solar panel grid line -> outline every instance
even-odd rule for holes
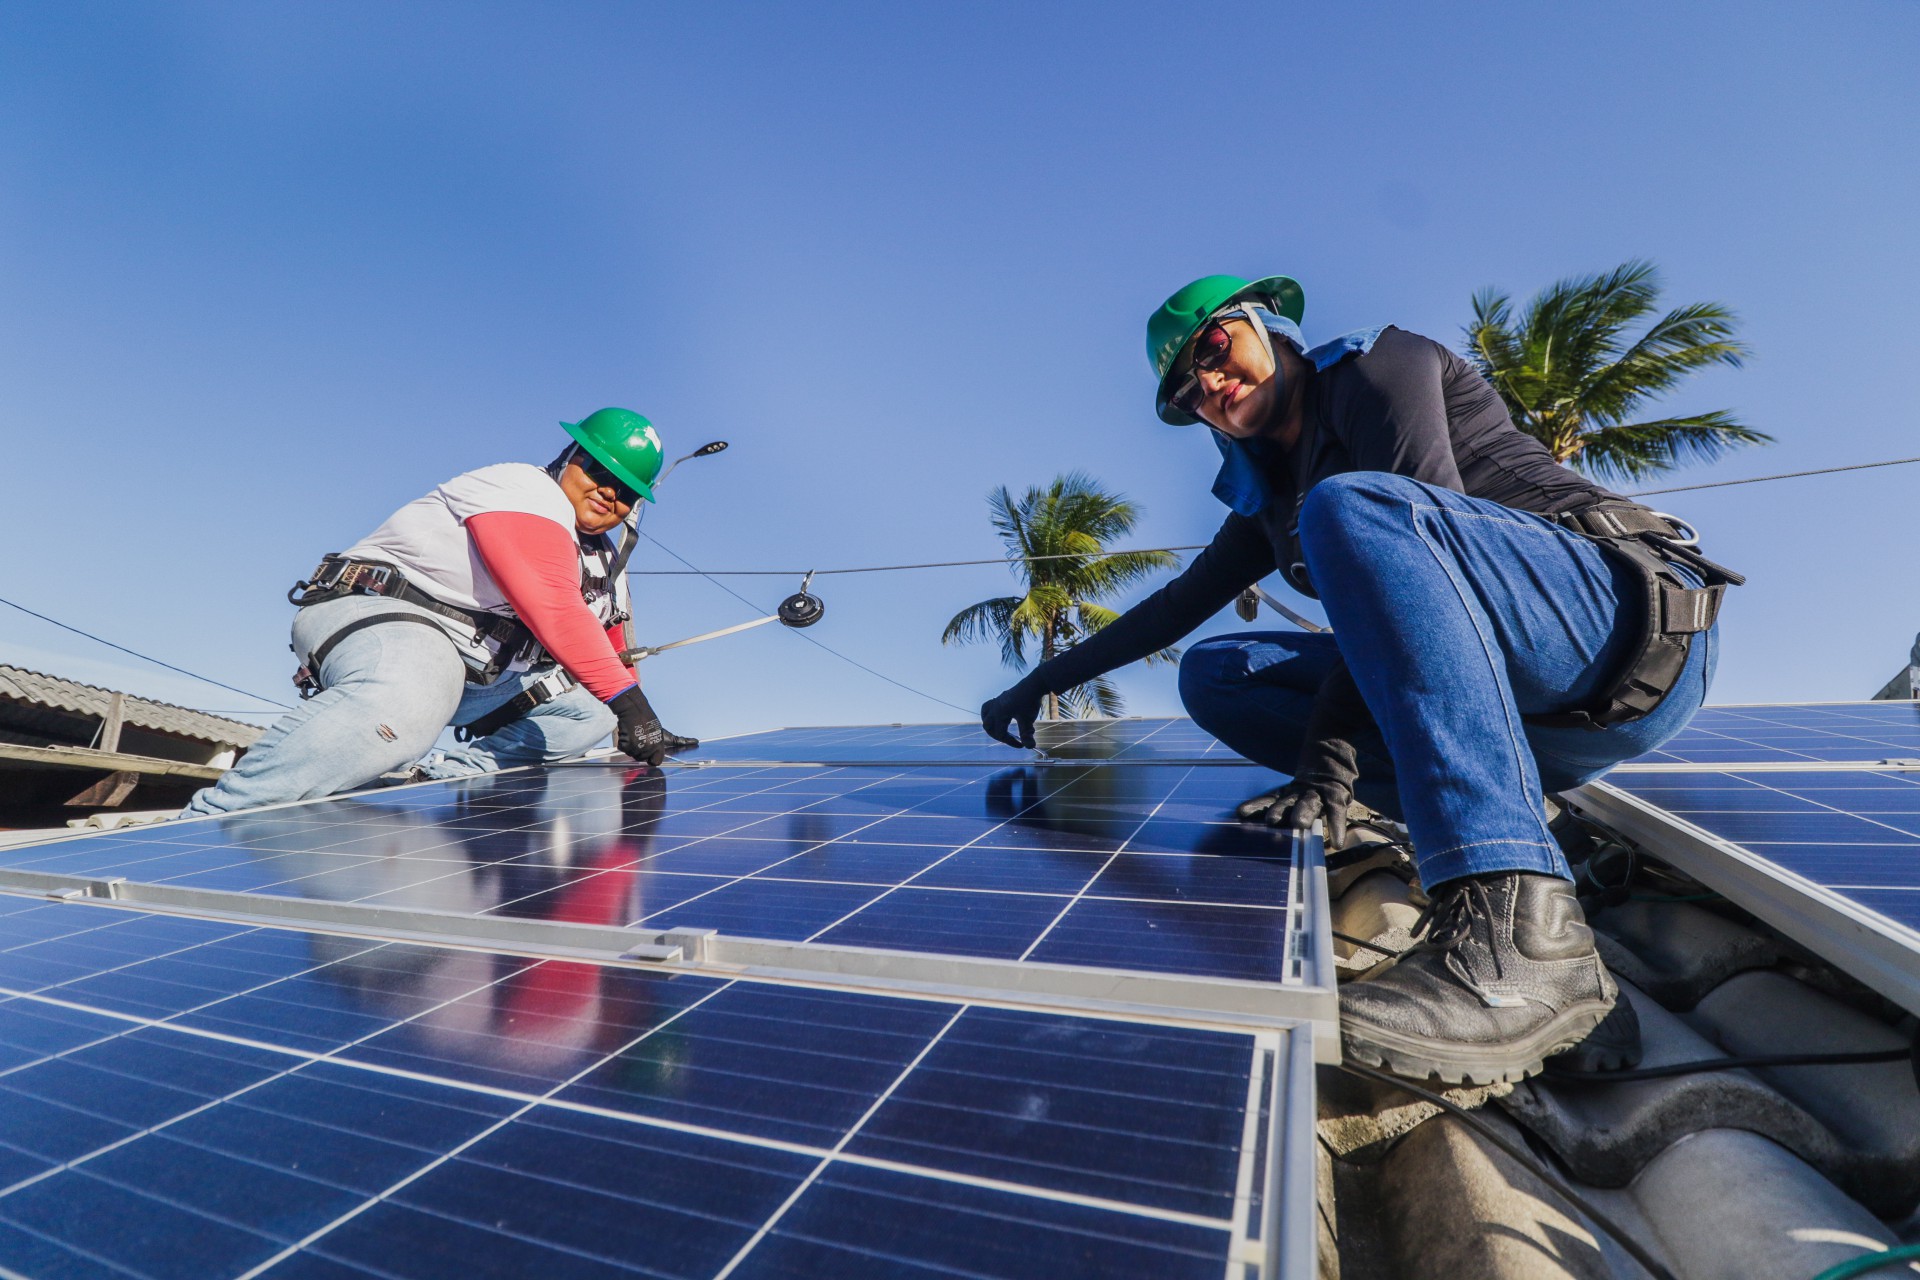
[[[1279,1037],[1271,1033],[1256,1033],[1252,1038],[1239,1167],[1236,1176],[1231,1230],[1234,1247],[1230,1256],[1229,1269],[1250,1261],[1245,1256],[1250,1246],[1254,1246],[1252,1228],[1262,1109],[1262,1091],[1268,1085],[1262,1069],[1265,1061],[1278,1049]]]
[[[1640,796],[1600,781],[1568,795],[1575,805],[1607,827],[1652,850],[1688,874],[1841,968],[1910,1012],[1920,1015],[1920,931],[1864,904],[1839,889],[1798,872]],[[1920,852],[1920,843],[1882,846]]]
[[[241,1089],[92,1152],[76,1161],[68,1162],[0,1189],[0,1200],[31,1185],[214,1106],[239,1097],[315,1062],[327,1061],[376,1036],[387,1034],[393,1026],[382,1027],[348,1044],[324,1054],[312,1054],[270,1043],[175,1023],[170,1019],[156,1019],[45,995],[40,992],[22,992],[0,987],[0,996],[46,1004],[126,1022],[128,1034],[143,1030],[161,1029],[268,1052],[284,1054],[298,1059],[284,1071],[252,1083]],[[472,992],[463,992],[429,1009],[424,1009],[394,1025],[404,1025],[468,997]],[[41,1065],[48,1059],[16,1069],[22,1070]],[[181,1016],[207,1007],[202,1005],[182,1012]],[[494,985],[514,975],[508,974],[496,979]],[[277,979],[261,986],[272,986],[285,979]],[[215,1004],[232,997],[222,997],[207,1004]]]
[[[745,880],[751,879],[767,869],[762,867],[761,871],[747,873],[743,875],[735,877],[723,884],[716,886],[712,889],[691,899],[686,900],[686,902],[677,903],[654,914],[658,915],[677,910],[684,906],[689,902],[695,902],[702,898]],[[876,826],[889,818],[900,816],[902,814],[910,811],[913,806],[908,806],[905,808],[900,808],[864,824],[855,830],[866,830]],[[781,860],[771,865],[777,866],[784,862],[788,862],[803,856],[806,852],[823,847],[833,842],[832,840],[822,840],[810,846],[808,850],[803,850],[794,854],[789,858]],[[949,789],[949,792],[962,789],[962,785]],[[640,921],[643,923],[651,917],[643,916]],[[867,905],[871,903],[863,903],[862,908]],[[956,848],[955,853],[960,852]],[[828,925],[829,929],[834,926]],[[819,932],[824,932],[827,930],[822,930]],[[963,848],[968,846],[962,846]]]
[[[712,1280],[726,1280],[815,1182],[832,1162],[920,1064],[966,1011],[965,1005],[957,1008],[948,1020],[848,1130],[821,1161],[715,1276]]]
[[[365,1063],[342,1063],[342,1065],[349,1065],[349,1067],[365,1067]],[[876,1163],[876,1168],[880,1165],[890,1165],[885,1161],[866,1161],[866,1163]],[[1095,1203],[1088,1197],[1081,1197],[1081,1203]],[[1192,1219],[1192,1215],[1188,1215],[1189,1221],[1204,1221],[1204,1219]],[[1205,1221],[1212,1225],[1213,1221]],[[589,1071],[594,1068],[589,1065]],[[444,1084],[445,1080],[439,1080]],[[632,1117],[626,1117],[626,1119],[632,1119]]]
[[[1160,811],[1166,803],[1167,796],[1163,796],[1148,814],[1120,844],[1096,873],[1055,916],[1019,957],[1021,961],[1029,960],[1072,909],[1086,896],[1086,892],[1125,851],[1128,844]],[[1170,796],[1179,784],[1177,779],[1166,795]]]
[[[541,1098],[529,1099],[518,1109],[405,1177],[307,1236],[295,1244],[240,1275],[234,1280],[252,1280],[274,1266],[309,1247],[358,1216],[389,1199],[403,1189],[528,1113],[543,1100],[580,1081],[614,1058],[654,1035],[727,990],[728,984],[720,986],[615,1051],[592,1061],[572,1076],[554,1086]]]

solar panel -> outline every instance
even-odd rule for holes
[[[1229,820],[1233,804],[1270,784],[1271,773],[1252,767],[1025,765],[989,770],[968,766],[701,767],[660,775],[608,763],[496,775],[0,851],[0,867],[46,875],[118,878],[175,891],[260,895],[341,904],[666,931],[717,930],[722,938],[958,956],[1025,965],[1112,968],[1286,986],[1312,993],[1310,1015],[1332,1023],[1332,981],[1319,956],[1314,884],[1291,837]],[[779,962],[806,964],[809,956],[789,950]]]
[[[689,762],[750,763],[765,762],[859,764],[959,763],[1004,766],[1033,762],[1034,755],[988,739],[977,721],[958,724],[804,727],[788,728],[707,742],[686,758]],[[1056,760],[1135,762],[1167,761],[1235,763],[1243,760],[1187,719],[1179,718],[1045,721],[1034,728],[1039,752]]]
[[[1920,702],[1875,701],[1862,703],[1770,704],[1703,708],[1683,731],[1658,750],[1637,759],[1636,764],[1719,766],[1756,763],[1788,765],[1809,762],[1881,762],[1891,759],[1920,759]]]
[[[1576,794],[1576,803],[1606,824],[1640,843],[1914,1012],[1920,1013],[1920,773],[1883,770],[1779,769],[1616,773]]]
[[[19,1274],[87,1276],[529,1276],[1052,1275],[1258,1277],[1305,1274],[1311,1263],[1311,1108],[1297,1105],[1311,1061],[1289,1030],[1194,1026],[1176,1019],[1098,1016],[963,1000],[661,971],[142,913],[111,904],[43,903],[0,896],[0,1264]]]
[[[624,762],[581,762],[0,850],[0,1266],[31,1274],[278,1275],[1206,1275],[1248,1280],[1311,1274],[1313,1060],[1333,1053],[1335,1004],[1319,842],[1231,823],[1231,806],[1272,781],[1181,721],[1076,725],[1050,761],[1011,751],[977,762],[944,758],[958,726],[829,731],[877,758],[839,764],[789,730],[787,759],[645,771]]]

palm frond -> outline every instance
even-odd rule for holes
[[[1639,480],[1682,466],[1715,460],[1744,445],[1772,443],[1772,436],[1738,423],[1725,412],[1716,412],[1605,427],[1582,434],[1580,451],[1571,459],[1580,470],[1602,479]]]
[[[1488,287],[1472,295],[1473,322],[1463,330],[1465,356],[1501,396],[1518,428],[1542,441],[1557,459],[1598,475],[1635,479],[1771,439],[1723,411],[1626,425],[1642,405],[1673,390],[1691,373],[1716,364],[1739,367],[1748,351],[1735,335],[1737,316],[1719,303],[1697,303],[1678,307],[1653,320],[1636,338],[1629,331],[1656,311],[1661,284],[1652,263],[1635,259],[1606,272],[1563,279],[1538,292],[1516,315],[1509,295]]]

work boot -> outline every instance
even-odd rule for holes
[[[1437,1078],[1446,1083],[1482,1084],[1520,1080],[1541,1070],[1546,1057],[1579,1044],[1614,1006],[1618,990],[1599,957],[1570,882],[1546,875],[1505,871],[1448,881],[1433,891],[1424,939],[1377,977],[1348,984],[1340,993],[1344,1049],[1357,1061],[1415,1079]]]

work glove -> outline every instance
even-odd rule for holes
[[[665,733],[666,741],[666,750],[669,755],[676,756],[696,749],[701,745],[700,740],[675,734],[669,731]]]
[[[1325,848],[1330,851],[1343,847],[1355,783],[1358,779],[1357,751],[1349,736],[1373,724],[1372,718],[1343,661],[1326,676],[1308,720],[1306,736],[1291,783],[1253,798],[1239,806],[1235,814],[1244,821],[1263,821],[1269,826],[1302,831],[1309,830],[1316,819],[1322,822]]]
[[[1353,796],[1350,783],[1337,777],[1298,777],[1283,786],[1249,799],[1236,808],[1236,816],[1244,821],[1262,821],[1272,827],[1308,832],[1316,819],[1322,822],[1324,846],[1328,851],[1337,850],[1344,846],[1349,809]]]
[[[607,703],[619,721],[614,735],[616,747],[634,759],[655,767],[662,764],[671,747],[669,734],[662,727],[655,713],[637,685],[624,691]]]
[[[1047,691],[1029,678],[1021,681],[987,702],[981,708],[982,727],[989,736],[1011,747],[1033,749],[1036,745],[1033,733],[1034,723],[1038,716],[1042,699]],[[1018,737],[1008,731],[1010,721],[1018,730]]]

